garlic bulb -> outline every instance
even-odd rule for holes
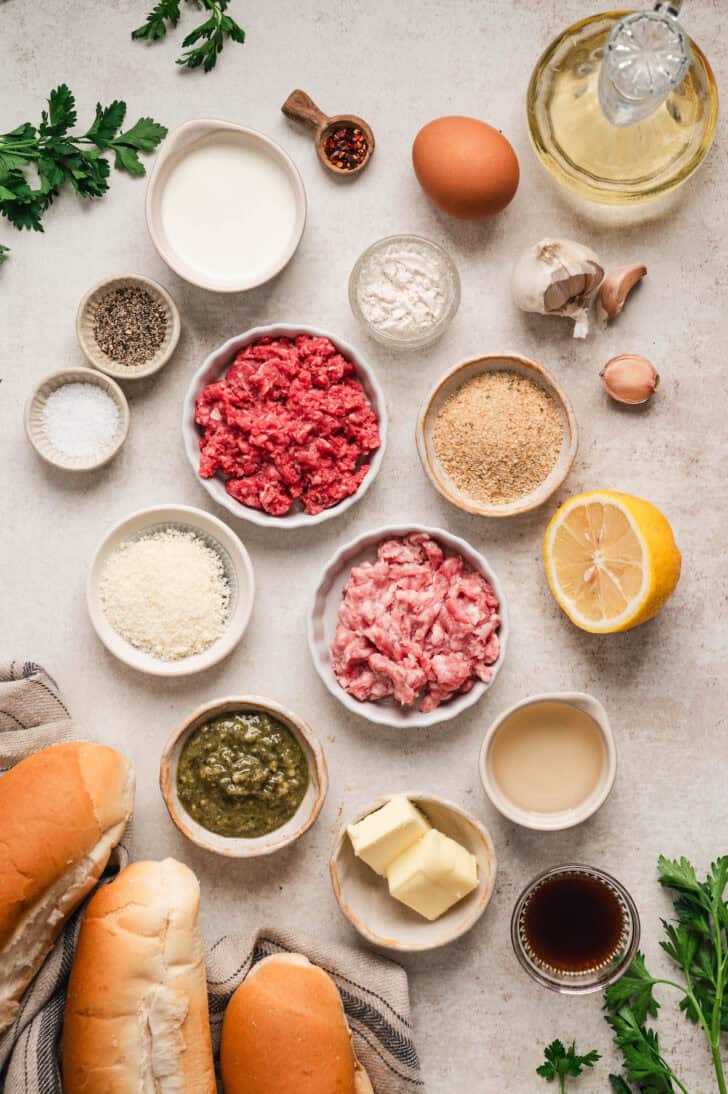
[[[643,356],[628,354],[618,356],[608,361],[600,373],[604,385],[609,395],[615,400],[627,404],[636,405],[648,402],[659,384],[659,375],[653,365]]]
[[[512,278],[512,291],[515,302],[522,310],[539,314],[565,316],[575,320],[574,337],[585,338],[589,330],[589,311],[604,277],[604,270],[594,252],[577,242],[566,240],[544,239],[524,252],[514,266]]]

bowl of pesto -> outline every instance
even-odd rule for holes
[[[199,708],[172,732],[162,753],[160,768],[160,787],[172,821],[187,838],[204,849],[229,857],[246,858],[270,854],[294,842],[312,825],[320,813],[328,787],[328,774],[322,746],[308,724],[273,700],[253,695],[215,700]]]

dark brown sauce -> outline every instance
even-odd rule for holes
[[[533,893],[524,910],[522,923],[525,940],[537,959],[561,972],[584,972],[600,966],[616,954],[623,936],[625,924],[624,913],[618,898],[606,884],[597,878],[578,873],[566,873],[546,880]]]

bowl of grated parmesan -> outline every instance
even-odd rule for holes
[[[193,674],[218,663],[236,647],[247,627],[253,606],[255,587],[252,563],[243,543],[221,520],[202,510],[187,506],[164,506],[139,510],[112,528],[96,551],[87,579],[87,604],[93,626],[108,651],[129,666],[152,675],[169,677]]]

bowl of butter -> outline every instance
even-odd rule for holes
[[[343,826],[336,838],[330,861],[331,882],[338,904],[353,927],[368,941],[380,947],[401,952],[420,952],[434,949],[455,940],[473,927],[488,906],[494,891],[497,868],[495,850],[489,832],[479,820],[455,804],[433,795],[417,792],[403,792],[376,799]]]

